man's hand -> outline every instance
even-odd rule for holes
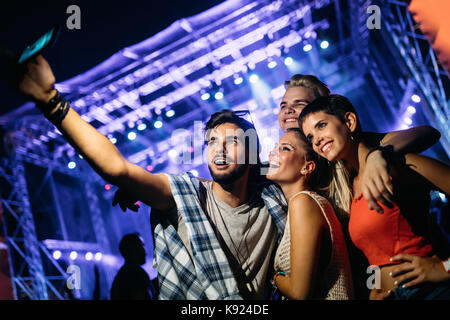
[[[19,92],[31,100],[35,102],[47,103],[53,96],[57,92],[54,88],[55,78],[49,65],[45,59],[40,55],[30,61],[24,66],[17,66],[17,74]]]
[[[369,205],[369,210],[375,210],[380,213],[383,213],[383,209],[377,202],[377,201],[390,208],[392,207],[393,195],[393,186],[391,177],[388,171],[388,164],[381,151],[379,150],[372,152],[368,155],[366,164],[360,178],[360,184],[362,193]]]
[[[405,254],[400,254],[391,258],[391,261],[402,262],[390,274],[395,281],[394,285],[401,285],[406,288],[425,282],[441,282],[450,279],[450,275],[445,271],[440,260],[437,256],[429,257],[422,257]]]
[[[135,212],[137,212],[140,207],[136,198],[135,200],[132,196],[122,189],[119,189],[115,192],[112,205],[116,206],[118,202],[120,207],[123,212],[126,212],[127,208]]]

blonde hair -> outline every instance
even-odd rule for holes
[[[350,214],[350,208],[353,195],[353,191],[351,185],[351,178],[350,173],[348,169],[345,165],[344,160],[338,160],[329,164],[332,166],[331,175],[332,175],[330,184],[327,190],[326,195],[329,200],[332,204],[335,210],[337,216],[341,222],[347,222],[349,218]]]
[[[304,87],[312,89],[316,98],[322,96],[326,96],[330,95],[330,91],[326,84],[319,80],[316,76],[312,75],[294,74],[289,81],[285,81],[285,85],[286,89],[294,87]]]

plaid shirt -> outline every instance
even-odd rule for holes
[[[170,221],[167,214],[155,214],[151,216],[155,242],[154,253],[154,268],[158,270],[159,294],[159,299],[182,300],[233,300],[242,299],[235,279],[226,257],[202,207],[200,200],[200,180],[196,178],[190,173],[184,173],[180,175],[168,175],[172,194],[177,206],[178,213],[185,221],[190,237],[190,243],[192,248],[193,260],[173,225],[175,221]],[[278,234],[278,244],[281,239],[284,231],[287,208],[287,203],[281,190],[275,185],[271,183],[264,183],[258,187],[262,198],[277,228]]]

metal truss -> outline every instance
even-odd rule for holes
[[[62,300],[62,296],[56,288],[51,284],[52,277],[46,277],[43,266],[41,252],[43,248],[37,237],[33,216],[31,208],[25,175],[25,169],[22,162],[15,159],[10,161],[8,165],[0,169],[0,176],[9,186],[9,190],[3,189],[6,195],[1,201],[3,208],[5,231],[9,255],[10,257],[12,283],[16,299],[47,300],[50,294]],[[44,255],[48,254],[43,250]]]
[[[150,118],[153,111],[159,112],[164,108],[197,94],[203,89],[207,89],[214,83],[220,82],[246,69],[249,64],[255,64],[264,60],[271,56],[280,55],[282,49],[287,49],[301,42],[306,35],[320,29],[328,29],[329,25],[326,19],[305,24],[304,28],[294,29],[303,18],[311,17],[311,12],[329,5],[332,1],[291,1],[258,2],[242,1],[244,5],[213,22],[195,29],[190,24],[188,19],[179,22],[179,29],[187,30],[186,35],[167,44],[158,50],[151,50],[147,52],[139,45],[123,49],[118,55],[128,58],[127,64],[105,76],[94,78],[82,85],[71,85],[70,81],[56,85],[72,102],[72,106],[87,122],[99,124],[98,131],[105,135],[124,131],[128,123],[143,118]],[[15,130],[14,138],[17,152],[28,160],[49,162],[65,166],[63,158],[69,153],[74,154],[73,149],[63,141],[60,133],[43,119],[38,120],[32,116],[27,123],[16,123],[21,130]],[[156,96],[150,103],[141,103],[142,97],[151,95],[172,84],[176,89],[160,96]],[[185,79],[207,68],[214,66],[207,74],[186,82]],[[125,106],[132,108],[130,112],[118,116],[117,111]],[[256,46],[254,51],[247,54],[242,53],[243,49]],[[221,60],[231,55],[233,60],[226,63]],[[283,30],[289,30],[281,36],[274,37]],[[55,150],[47,150],[52,143]],[[277,40],[266,42],[265,38]]]
[[[404,61],[409,71],[412,78],[417,86],[422,92],[423,96],[426,100],[428,104],[423,104],[427,109],[425,113],[431,123],[439,129],[441,133],[441,143],[448,156],[450,156],[450,135],[449,102],[450,94],[448,86],[448,76],[438,61],[432,48],[418,27],[417,29],[408,8],[408,3],[400,1],[389,0],[381,3],[383,28],[386,27],[386,32],[391,38],[394,44]]]

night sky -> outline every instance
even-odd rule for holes
[[[30,1],[10,0],[2,3],[0,13],[0,47],[5,47],[18,53],[26,46],[57,23],[63,26],[56,43],[53,48],[46,51],[44,55],[52,67],[57,82],[64,81],[92,68],[123,48],[140,42],[163,30],[177,20],[200,13],[223,2],[223,0],[202,0],[188,1],[184,0],[138,1],[134,0],[114,1],[89,1],[85,0],[57,1]],[[0,106],[0,115],[20,106],[25,100],[5,85],[3,80],[0,84],[0,93],[3,97]],[[66,13],[67,7],[74,4],[80,7],[81,15],[81,30],[68,30],[65,23],[71,14]]]

